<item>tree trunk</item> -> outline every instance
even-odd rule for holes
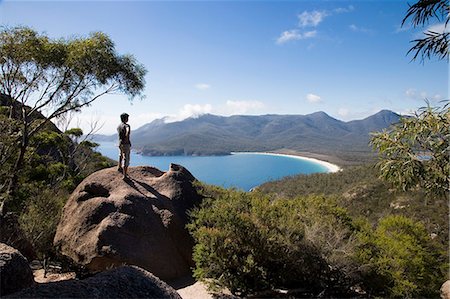
[[[17,193],[18,187],[19,174],[23,167],[25,155],[28,145],[29,141],[28,130],[29,125],[27,117],[27,113],[24,105],[22,105],[22,137],[20,143],[19,150],[19,154],[13,167],[11,170],[11,177],[8,185],[7,192],[7,196],[4,200],[2,204],[2,209],[1,213],[3,214],[8,212],[8,201],[13,200]]]
[[[18,175],[21,170],[23,167],[24,158],[27,147],[27,142],[21,142],[21,144],[18,156],[13,169],[12,170],[12,175],[7,191],[8,195],[13,196],[14,196],[17,190],[18,184]]]

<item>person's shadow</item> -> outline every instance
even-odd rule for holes
[[[168,200],[170,199],[166,196],[160,193],[152,187],[146,183],[144,182],[133,179],[131,177],[127,176],[124,180],[127,184],[144,196],[147,197],[148,195],[143,192],[142,192],[141,188],[142,188],[143,188],[148,192],[152,194],[159,200]],[[140,189],[138,185],[141,187]]]

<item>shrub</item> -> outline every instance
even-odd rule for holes
[[[53,244],[53,240],[63,207],[68,197],[67,193],[63,191],[44,189],[40,191],[36,189],[31,194],[26,206],[20,216],[19,221],[20,227],[24,232],[26,237],[32,244],[35,251],[40,259],[47,257],[54,252]]]
[[[277,199],[273,200],[268,196],[254,192],[249,193],[212,187],[202,189],[207,197],[199,210],[192,211],[192,221],[189,228],[196,241],[194,249],[194,259],[196,263],[194,275],[197,279],[207,282],[212,289],[226,287],[234,294],[244,295],[274,288],[307,288],[310,294],[317,295],[322,291],[333,292],[346,292],[355,281],[356,265],[353,258],[356,241],[351,220],[343,209],[338,207],[332,200],[319,196],[301,197],[290,200]]]
[[[367,268],[365,280],[365,287],[374,294],[391,297],[430,297],[437,296],[440,284],[445,276],[445,269],[448,265],[442,249],[430,238],[422,224],[403,216],[389,216],[382,219],[374,231],[368,226],[360,230],[359,236],[364,245],[360,247],[358,255],[361,262]]]

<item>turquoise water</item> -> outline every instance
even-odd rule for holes
[[[164,171],[168,170],[170,163],[180,164],[189,170],[196,178],[205,183],[217,185],[225,187],[235,187],[247,191],[265,182],[296,174],[307,174],[321,172],[327,172],[327,168],[319,164],[312,162],[284,156],[241,153],[223,156],[144,156],[131,152],[130,166],[150,165]],[[115,143],[109,142],[102,142],[96,150],[104,155],[117,161],[118,159],[118,149]]]

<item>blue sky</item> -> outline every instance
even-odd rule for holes
[[[130,124],[136,128],[157,118],[169,115],[169,122],[204,113],[223,115],[244,114],[306,114],[322,110],[340,120],[362,119],[382,109],[390,109],[399,113],[407,113],[424,105],[424,97],[434,102],[448,98],[449,68],[445,61],[410,62],[412,56],[406,56],[411,40],[419,37],[424,29],[399,28],[408,6],[406,1],[96,1],[1,1],[0,6],[0,21],[3,26],[25,25],[54,37],[87,36],[90,32],[101,31],[109,35],[115,43],[118,53],[133,54],[147,69],[145,99],[131,103],[122,95],[105,96],[83,111],[72,125],[87,129],[92,120],[104,124],[99,133],[114,133],[121,112],[130,113]],[[432,24],[436,28],[443,28],[442,24]]]

